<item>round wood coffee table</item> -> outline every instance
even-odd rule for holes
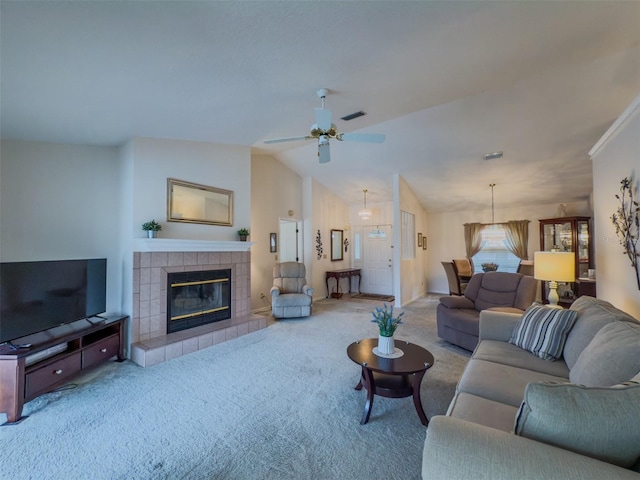
[[[378,344],[378,338],[360,340],[349,345],[347,349],[347,354],[350,359],[361,366],[361,377],[355,389],[360,391],[364,385],[367,391],[367,397],[362,418],[360,424],[366,424],[369,420],[375,395],[391,398],[401,398],[412,396],[416,411],[423,425],[428,426],[428,420],[424,412],[420,397],[420,387],[422,379],[427,371],[434,363],[434,357],[429,351],[417,345],[403,341],[395,340],[395,348],[402,351],[403,355],[396,358],[389,358],[377,355],[372,351]]]

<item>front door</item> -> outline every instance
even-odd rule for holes
[[[364,227],[362,232],[363,242],[362,280],[361,291],[364,293],[387,295],[393,295],[393,271],[392,266],[393,250],[392,227],[388,226],[382,226],[378,227]]]

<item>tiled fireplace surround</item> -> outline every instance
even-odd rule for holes
[[[250,308],[251,292],[250,288],[251,266],[250,242],[220,242],[156,239],[136,239],[133,254],[133,308],[131,338],[131,360],[145,368],[237,337],[266,327],[266,317],[251,314]],[[169,334],[166,331],[167,289],[167,273],[219,269],[232,269],[232,285],[231,294],[232,318]]]

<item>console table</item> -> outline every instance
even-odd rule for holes
[[[340,278],[349,278],[349,293],[351,286],[351,278],[357,275],[358,279],[358,294],[360,291],[361,269],[351,268],[347,269],[343,269],[330,271],[326,271],[325,276],[326,285],[327,289],[327,299],[330,295],[329,284],[329,278],[335,278],[336,282],[336,290],[338,290],[339,282]]]
[[[124,326],[127,316],[116,316],[94,317],[63,325],[19,339],[30,342],[28,348],[11,349],[8,345],[0,346],[0,411],[7,414],[7,424],[17,423],[23,419],[22,410],[25,403],[64,384],[82,371],[104,362],[115,356],[119,362],[125,360],[124,351]]]

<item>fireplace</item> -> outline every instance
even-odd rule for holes
[[[167,334],[231,318],[231,269],[214,270],[171,273],[167,274]]]
[[[251,314],[251,242],[136,238],[134,242],[133,265],[132,311],[130,337],[131,359],[140,366],[148,367],[266,328],[266,316]],[[229,296],[226,309],[221,305],[201,310],[220,310],[206,314],[229,315],[223,320],[217,319],[213,322],[170,333],[167,318],[170,287],[169,275],[176,274],[205,272],[222,270],[227,272]],[[226,296],[225,287],[219,287],[219,295]],[[224,283],[218,276],[212,283]],[[216,294],[207,294],[215,299]],[[176,316],[188,314],[183,312]],[[200,298],[200,292],[195,296]]]

